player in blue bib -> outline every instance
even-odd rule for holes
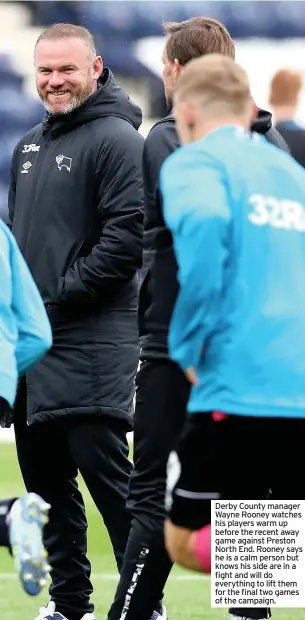
[[[40,360],[41,360],[52,345],[52,333],[42,300],[26,264],[11,233],[0,219],[0,422],[3,427],[10,426],[12,419],[12,409],[15,402],[18,378],[23,375]],[[0,546],[7,546],[14,556],[16,568],[25,591],[31,595],[38,595],[46,583],[46,577],[49,569],[42,539],[43,528],[48,519],[47,515],[50,507],[37,494],[29,493],[24,498],[0,501]]]
[[[174,111],[182,147],[167,159],[162,168],[160,181],[163,198],[165,220],[172,234],[178,266],[179,292],[170,327],[169,348],[171,357],[182,368],[192,385],[188,408],[189,415],[177,455],[172,453],[169,463],[166,537],[169,554],[179,563],[195,570],[210,571],[210,539],[211,499],[265,499],[271,489],[273,499],[302,499],[305,489],[299,485],[299,473],[302,469],[305,418],[305,171],[286,153],[267,143],[264,137],[251,135],[250,130],[254,108],[247,75],[232,59],[214,54],[193,61],[183,70],[175,91]],[[268,618],[271,612],[266,609],[246,609],[230,609],[233,615],[254,618]]]

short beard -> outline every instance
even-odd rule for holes
[[[63,107],[60,111],[54,110],[53,106],[49,104],[46,98],[41,97],[40,93],[38,93],[47,112],[50,116],[54,116],[67,115],[82,106],[85,102],[93,93],[91,84],[88,84],[85,90],[81,91],[81,93],[76,94],[72,96],[70,102]]]

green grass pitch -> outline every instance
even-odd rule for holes
[[[208,578],[202,578],[198,575],[175,568],[166,588],[166,604],[170,620],[221,620],[230,619],[225,609],[210,609],[210,582]],[[101,519],[88,493],[84,490],[89,526],[89,556],[92,563],[93,581],[95,589],[94,596],[97,620],[105,620],[115,591],[117,576],[116,569],[108,536]],[[39,607],[45,604],[48,600],[47,589],[40,597],[31,598],[24,594],[14,573],[13,561],[6,549],[0,549],[0,620],[32,620],[36,617]],[[0,498],[6,498],[24,493],[24,487],[19,473],[14,444],[0,443]],[[284,609],[272,611],[274,620],[305,620],[305,609],[299,609],[293,610]],[[80,482],[81,488],[85,486]]]

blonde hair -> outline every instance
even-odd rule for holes
[[[186,65],[178,79],[175,89],[175,102],[182,100],[188,101],[193,100],[206,111],[207,107],[212,115],[217,115],[220,111],[237,116],[246,113],[251,107],[253,103],[251,95],[248,77],[245,71],[242,67],[235,63],[233,59],[219,54],[211,54],[194,60]]]
[[[284,69],[280,69],[274,76],[271,82],[269,102],[271,106],[297,105],[299,95],[303,85],[301,75],[295,71]]]

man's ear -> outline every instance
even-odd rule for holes
[[[193,128],[196,122],[196,110],[194,106],[191,102],[186,101],[182,101],[181,103],[181,107],[183,114],[184,119],[186,124],[189,128]]]
[[[94,62],[93,69],[94,70],[93,79],[98,80],[101,75],[103,71],[103,61],[101,57],[99,56],[97,56]]]
[[[179,76],[181,72],[183,67],[182,66],[178,60],[179,59],[175,59],[173,64],[174,70],[174,75],[176,80]]]
[[[252,106],[252,121],[253,123],[256,119],[257,120],[259,113],[259,109],[253,99]]]

